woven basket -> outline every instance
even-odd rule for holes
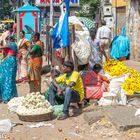
[[[21,121],[32,122],[36,122],[47,121],[52,120],[53,116],[53,112],[49,112],[49,113],[38,115],[25,115],[25,116],[17,114],[19,118]]]

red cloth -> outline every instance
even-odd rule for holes
[[[12,56],[15,56],[17,54],[14,52],[15,51],[9,48],[5,48],[4,50],[4,54]]]
[[[57,59],[58,57],[58,59],[61,58],[61,49],[57,49],[55,53]]]
[[[108,88],[108,86],[107,79],[105,77],[95,73],[94,71],[87,71],[83,72],[81,76],[83,81],[84,88],[85,94],[85,98],[88,99],[100,99],[102,96],[103,92],[107,92]]]

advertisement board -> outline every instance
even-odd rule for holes
[[[35,0],[35,5],[38,6],[43,7],[50,6],[50,0]],[[79,0],[70,0],[70,6],[79,6]],[[61,0],[54,0],[53,5],[55,6],[59,6],[61,2]]]

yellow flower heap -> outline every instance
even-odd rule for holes
[[[125,66],[123,62],[116,60],[112,60],[112,59],[108,61],[103,64],[103,68],[105,72],[112,76],[120,76],[124,74],[128,73],[128,71],[129,69]]]
[[[105,72],[112,76],[120,76],[124,74],[129,73],[130,75],[131,76],[127,78],[123,84],[122,87],[126,94],[134,94],[134,92],[140,92],[140,73],[139,73],[136,71],[132,69],[127,68],[124,64],[123,62],[116,60],[110,60],[108,61],[103,64],[103,68]]]
[[[122,86],[122,87],[124,90],[126,94],[134,94],[134,92],[140,92],[140,73],[139,73],[135,71],[132,73],[131,72],[131,76],[125,80],[125,81]]]

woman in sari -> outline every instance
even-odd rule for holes
[[[122,31],[120,35],[114,37],[114,38],[111,45],[110,55],[112,59],[119,60],[121,61],[129,59],[130,51],[130,39],[126,34],[126,27],[125,25],[122,29]]]
[[[4,51],[3,50],[4,56],[4,57],[1,62],[0,65],[0,99],[6,103],[11,99],[16,96],[17,96],[16,80],[17,64],[16,56],[17,52],[17,45],[13,42],[11,42],[5,45],[6,46],[1,46],[0,49],[1,47]]]
[[[107,92],[108,90],[109,85],[108,84],[109,80],[104,76],[98,73],[102,70],[102,68],[100,64],[95,64],[93,68],[93,71],[89,70],[91,71],[83,71],[81,74],[81,75],[83,82],[85,93],[85,99],[91,100],[89,99],[95,99],[99,100],[102,96],[103,92]]]
[[[42,61],[43,50],[44,48],[43,44],[40,40],[40,34],[36,32],[36,34],[35,32],[32,36],[32,42],[35,44],[31,47],[30,54],[30,59],[28,69],[29,87],[30,85],[30,93],[35,92],[41,92],[41,77]]]
[[[19,83],[27,80],[28,65],[27,54],[28,56],[28,49],[30,45],[29,41],[25,38],[25,33],[24,31],[20,31],[19,36],[20,34],[20,39],[18,43],[18,56],[17,54],[18,60],[18,78],[17,83]]]

